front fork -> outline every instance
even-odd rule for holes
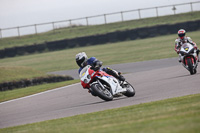
[[[198,65],[198,59],[196,59],[196,61],[194,61],[194,58],[197,58],[197,57],[192,58],[194,57],[191,56],[186,57],[184,59],[185,63],[183,62],[184,63],[181,63],[186,65],[182,65],[187,69],[188,69],[188,64],[187,59],[190,58],[192,62],[193,68],[194,69],[196,69]],[[187,67],[186,68],[186,66],[187,66]]]
[[[105,90],[105,88],[101,82],[97,79],[98,84],[102,87],[103,90]]]
[[[185,64],[188,65],[187,59],[191,59],[191,60],[194,67],[195,62],[194,64],[194,60],[192,56],[191,58],[189,55],[189,57],[185,57]]]

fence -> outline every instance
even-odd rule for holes
[[[198,11],[200,10],[200,1],[197,2],[185,3],[180,4],[163,6],[147,8],[132,10],[118,12],[93,16],[92,16],[81,18],[67,20],[59,21],[44,23],[30,25],[15,27],[0,29],[0,39],[6,37],[16,36],[20,37],[21,36],[31,34],[37,34],[39,33],[57,29],[67,27],[71,27],[79,25],[86,26],[93,25],[106,24],[116,22],[124,21],[133,20],[151,17],[156,17],[168,15],[173,15],[181,13],[189,12]]]

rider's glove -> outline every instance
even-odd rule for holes
[[[92,69],[95,71],[99,70],[102,65],[102,62],[101,61],[97,61],[92,64]]]
[[[179,48],[175,48],[175,50],[177,53],[178,55],[180,51],[180,49]]]

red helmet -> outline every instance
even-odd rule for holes
[[[187,32],[183,29],[180,29],[178,32],[178,36],[182,39],[183,39],[186,33]]]

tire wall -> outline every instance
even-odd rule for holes
[[[65,81],[72,80],[74,79],[70,76],[48,76],[46,77],[39,77],[31,79],[23,79],[19,81],[12,81],[0,83],[0,91],[14,90],[12,89],[14,89],[27,87],[41,84],[50,83],[60,82]]]

